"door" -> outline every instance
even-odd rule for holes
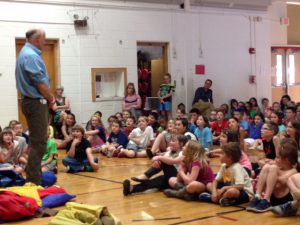
[[[45,63],[50,81],[50,84],[51,92],[54,93],[56,85],[57,85],[58,73],[58,40],[46,40],[46,42],[42,50],[42,57]],[[21,109],[21,96],[19,92],[18,94],[18,110],[19,120],[21,124],[22,124],[24,128],[27,128],[27,124],[26,119]],[[20,51],[26,42],[26,40],[24,39],[16,39],[16,56],[18,57]]]
[[[163,78],[164,74],[168,72],[168,43],[162,42],[137,42],[138,74],[138,92],[142,99],[142,107],[143,109],[147,97],[157,97],[157,93],[159,89],[160,84],[164,81]]]
[[[272,47],[271,61],[272,63],[272,101],[280,101],[282,95],[288,94],[294,102],[300,102],[300,95],[299,97],[300,89],[300,47],[294,46],[287,46],[277,47]]]

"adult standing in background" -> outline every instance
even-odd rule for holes
[[[130,83],[132,82],[128,83],[125,92],[125,96],[122,103],[122,110],[127,110],[131,112],[131,114],[135,117],[136,121],[140,115],[141,117],[141,105],[142,103],[140,95],[137,94],[135,88],[134,83]]]
[[[200,100],[204,102],[208,102],[213,103],[213,91],[210,89],[212,85],[212,80],[208,79],[205,82],[204,86],[202,87],[197,88],[192,105],[193,105],[199,101]]]
[[[32,29],[26,32],[26,43],[21,50],[16,63],[16,69],[15,73],[17,86],[18,91],[22,94],[22,104],[21,102],[22,110],[27,120],[29,131],[29,144],[30,150],[28,159],[28,163],[25,168],[27,181],[39,185],[41,184],[41,163],[43,155],[46,150],[47,140],[48,117],[49,117],[48,107],[55,111],[57,110],[55,99],[50,92],[50,84],[45,64],[41,56],[41,51],[45,41],[45,31],[41,29]]]

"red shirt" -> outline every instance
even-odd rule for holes
[[[222,130],[227,129],[228,129],[228,122],[225,120],[224,119],[221,125],[218,124],[218,121],[215,121],[211,126],[212,132],[214,136],[217,136],[221,134]]]

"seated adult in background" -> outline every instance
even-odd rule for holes
[[[53,114],[53,123],[52,123],[55,129],[55,137],[60,139],[63,138],[63,133],[62,135],[61,130],[64,120],[66,119],[67,113],[70,113],[70,103],[68,99],[69,98],[64,97],[63,94],[64,88],[61,86],[57,86],[54,94],[56,103],[58,107],[57,106],[58,110],[56,112],[52,112]]]
[[[136,93],[135,87],[133,83],[128,83],[125,92],[125,96],[122,103],[122,110],[127,110],[131,112],[132,116],[134,116],[136,120],[141,114],[141,97],[137,94]]]
[[[210,88],[212,84],[212,80],[208,79],[207,79],[203,87],[200,87],[196,90],[194,98],[192,103],[193,107],[193,108],[197,108],[201,111],[202,115],[209,117],[210,113],[214,108],[212,104],[213,102],[213,92]]]
[[[198,102],[200,100],[204,102],[209,102],[213,103],[213,91],[210,89],[212,85],[212,80],[208,79],[205,82],[204,86],[202,87],[197,88],[196,92],[195,93],[194,99],[192,104],[194,104]]]

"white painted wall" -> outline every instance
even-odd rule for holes
[[[271,97],[270,74],[270,44],[283,41],[287,30],[278,28],[274,18],[279,16],[276,6],[271,6],[269,12],[251,12],[236,10],[200,8],[188,12],[175,9],[171,10],[163,6],[159,9],[145,9],[149,4],[141,6],[140,11],[128,8],[104,7],[100,5],[92,7],[83,7],[65,4],[57,5],[18,3],[5,2],[1,1],[0,6],[0,68],[0,93],[0,125],[6,126],[9,120],[18,118],[17,105],[17,95],[14,76],[15,64],[15,37],[23,37],[28,28],[37,27],[45,28],[48,38],[56,38],[60,40],[60,69],[61,83],[65,88],[65,93],[71,100],[72,111],[76,114],[78,122],[86,122],[94,111],[101,110],[104,115],[104,121],[109,115],[121,110],[121,101],[92,102],[91,87],[91,68],[100,67],[128,67],[128,81],[137,82],[137,71],[136,41],[158,41],[170,43],[169,62],[170,71],[177,84],[176,93],[174,97],[174,109],[178,103],[183,102],[190,108],[195,89],[203,84],[204,80],[208,78],[213,80],[214,99],[217,106],[233,97],[243,100],[248,100],[251,96],[260,97]],[[88,29],[82,30],[75,29],[73,25],[73,14],[78,14],[81,18],[88,15]],[[195,64],[205,64],[206,70],[206,76],[194,75]],[[257,85],[248,84],[248,77],[254,73],[257,77]],[[256,47],[256,55],[249,55],[248,50],[249,46]],[[252,22],[255,16],[263,17],[261,22]],[[281,37],[278,41],[274,37],[274,32]],[[200,46],[204,55],[199,54]]]

